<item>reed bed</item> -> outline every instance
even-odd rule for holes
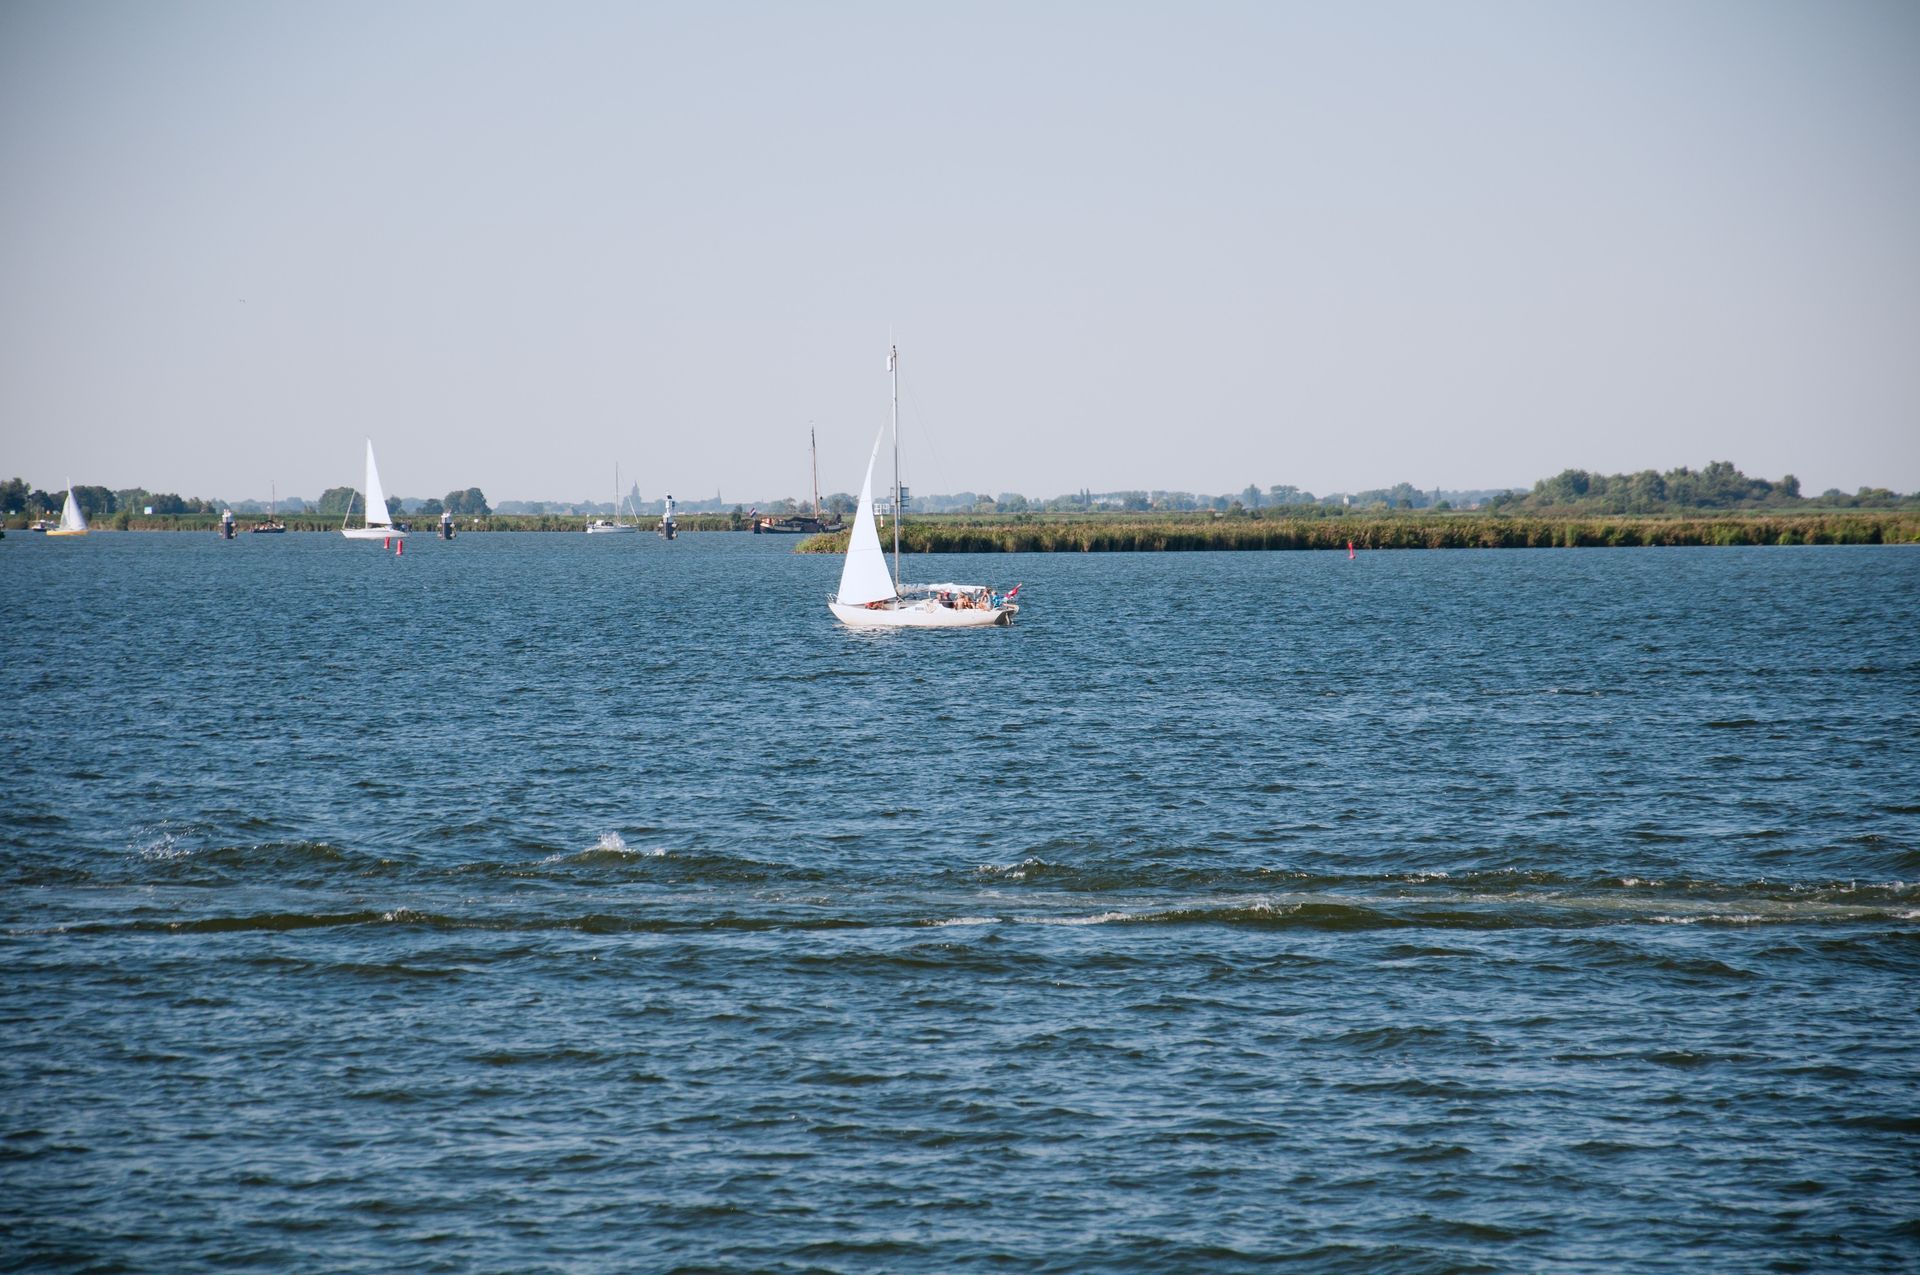
[[[1740,515],[1683,517],[1606,516],[1565,518],[1424,514],[1325,518],[1116,517],[1023,523],[931,518],[905,520],[901,530],[902,551],[921,553],[1058,552],[1143,552],[1293,550],[1392,549],[1475,549],[1920,543],[1920,515],[1908,511],[1864,514]],[[801,553],[844,553],[849,533],[810,537],[796,548]]]

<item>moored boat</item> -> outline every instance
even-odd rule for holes
[[[616,461],[614,473],[614,511],[612,520],[596,519],[586,527],[587,534],[623,534],[632,533],[638,530],[637,525],[620,521],[620,513],[623,502],[620,490],[618,465]]]
[[[837,514],[829,521],[822,511],[817,473],[817,439],[814,431],[810,429],[810,445],[813,501],[811,515],[759,516],[755,518],[752,529],[755,534],[785,534],[804,535],[837,533],[845,527]]]
[[[253,524],[249,529],[252,534],[277,534],[286,532],[286,526],[277,519],[277,484],[270,485],[270,507],[267,522]]]

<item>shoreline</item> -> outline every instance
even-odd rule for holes
[[[1782,546],[1813,545],[1920,544],[1920,511],[1826,513],[1560,517],[1424,513],[1326,517],[1105,515],[1096,517],[1013,515],[994,517],[939,515],[910,518],[902,524],[901,551],[914,553],[1292,551],[1364,550]],[[456,535],[513,533],[584,534],[589,517],[512,515],[456,525]],[[215,534],[220,520],[204,515],[102,518],[90,529],[104,534],[122,531]],[[752,533],[729,515],[698,515],[676,520],[679,533]],[[793,538],[793,553],[844,554],[847,532]],[[333,517],[282,517],[288,532],[337,533],[340,523]],[[437,521],[415,526],[411,538],[437,538]],[[234,519],[238,538],[265,517],[241,516]],[[644,526],[633,534],[654,535],[654,527]],[[16,535],[32,535],[23,528],[7,528]]]

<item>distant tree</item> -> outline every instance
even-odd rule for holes
[[[177,515],[189,512],[187,502],[176,493],[154,493],[149,496],[147,503],[156,515]]]
[[[439,499],[429,498],[421,501],[416,513],[419,517],[430,518],[438,518],[445,508]]]
[[[0,513],[15,515],[25,511],[32,488],[23,479],[16,477],[0,483]]]
[[[396,496],[388,496],[386,500],[389,520],[398,520],[404,516],[404,500]]]
[[[832,494],[826,497],[823,502],[826,512],[843,517],[856,511],[857,505],[857,498],[847,493],[842,492]]]
[[[90,519],[112,515],[118,508],[113,491],[104,487],[82,485],[73,488],[74,496],[84,515]]]
[[[476,487],[470,487],[462,491],[450,491],[444,499],[444,508],[458,515],[488,516],[491,511],[481,490]]]
[[[1121,498],[1121,506],[1124,511],[1143,512],[1149,509],[1150,505],[1148,493],[1144,491],[1127,491],[1119,494]]]
[[[316,513],[322,515],[346,515],[353,509],[365,509],[358,490],[350,487],[333,487],[325,490],[320,497],[315,508]]]
[[[1263,494],[1258,486],[1250,483],[1240,495],[1240,501],[1243,506],[1249,509],[1257,509],[1263,504]]]
[[[996,511],[1002,513],[1017,513],[1029,511],[1029,501],[1024,495],[1014,492],[1001,493],[995,503]]]

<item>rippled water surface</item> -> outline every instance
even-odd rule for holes
[[[0,682],[14,716],[0,796],[0,1266],[403,1270],[1304,1268],[1341,1270],[1914,1269],[1920,1240],[1920,550],[1867,548],[941,558],[909,573],[1027,587],[1012,630],[864,635],[835,627],[822,605],[839,565],[766,537],[470,535],[393,555],[334,536],[99,535],[68,543],[13,533],[0,546],[8,631]]]

